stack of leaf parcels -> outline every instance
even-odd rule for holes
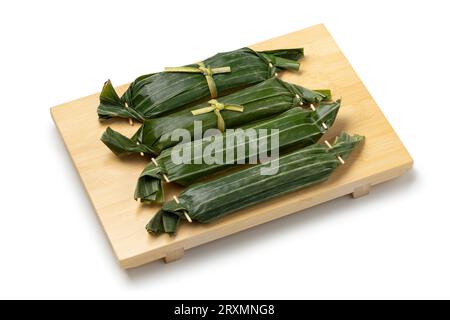
[[[135,199],[139,199],[143,202],[164,202],[164,195],[162,181],[165,174],[169,181],[184,185],[191,184],[215,173],[228,169],[233,165],[241,163],[249,163],[249,159],[256,156],[253,146],[260,145],[263,139],[268,142],[272,141],[273,135],[278,137],[278,148],[282,151],[294,146],[298,148],[307,146],[316,143],[320,138],[334,122],[340,106],[340,101],[332,103],[321,102],[315,110],[307,110],[297,107],[271,119],[259,122],[255,124],[243,127],[243,129],[254,129],[254,136],[243,135],[243,131],[233,131],[228,134],[223,134],[220,147],[214,150],[215,154],[221,154],[223,158],[212,164],[206,164],[194,151],[202,150],[211,144],[211,138],[205,138],[181,145],[183,154],[189,154],[191,158],[180,164],[174,162],[172,158],[173,149],[167,149],[153,161],[148,164],[140,176],[135,193]],[[232,161],[225,159],[226,155],[233,155]],[[275,151],[268,148],[268,153]],[[260,134],[266,130],[267,135]],[[230,139],[233,143],[226,144]],[[279,131],[270,131],[275,128]],[[239,149],[243,150],[240,156]],[[240,145],[237,141],[243,141]]]
[[[242,113],[226,109],[220,112],[223,121],[227,128],[237,128],[252,122],[264,119],[281,113],[295,107],[319,102],[328,98],[330,94],[329,91],[317,92],[285,82],[276,78],[272,78],[259,84],[215,100],[225,106],[229,105],[242,107]],[[204,109],[209,106],[210,102],[205,102],[161,118],[146,120],[133,137],[128,138],[110,128],[106,130],[101,139],[115,154],[121,156],[136,153],[143,153],[157,156],[161,151],[179,143],[172,140],[172,133],[178,129],[187,129],[194,137],[194,121],[201,121],[203,132],[209,129],[218,128],[218,117],[213,111],[197,115],[193,115],[192,111]]]
[[[135,191],[135,199],[145,203],[164,203],[162,207],[146,226],[147,231],[155,236],[164,233],[175,235],[181,221],[208,223],[247,207],[290,193],[327,180],[333,172],[363,140],[363,136],[341,133],[332,144],[325,140],[325,145],[317,142],[334,123],[341,105],[341,100],[332,102],[330,90],[312,90],[280,80],[277,76],[279,70],[299,70],[298,60],[303,56],[303,49],[285,49],[258,52],[248,48],[218,54],[198,63],[182,67],[166,68],[164,72],[141,76],[134,81],[122,97],[118,96],[110,81],[106,82],[101,93],[98,114],[100,120],[117,117],[144,122],[133,136],[129,138],[108,127],[100,139],[117,157],[137,154],[150,156],[151,160],[141,173]],[[187,186],[179,196],[165,203],[163,181]],[[212,159],[206,161],[203,149],[211,151]],[[265,147],[266,161],[261,161],[261,145]],[[179,129],[188,134],[188,138],[175,134]]]
[[[264,164],[257,165],[204,183],[195,184],[185,189],[180,195],[178,201],[173,200],[164,204],[162,208],[151,220],[147,226],[149,232],[156,235],[163,233],[174,234],[178,227],[179,221],[186,218],[203,223],[209,223],[233,212],[270,199],[325,181],[340,164],[338,157],[346,159],[353,149],[362,141],[363,137],[357,135],[351,136],[343,132],[335,141],[331,148],[321,144],[315,144],[308,147],[291,152],[279,158],[279,172],[275,175],[261,176],[261,168]]]
[[[248,48],[243,48],[232,52],[219,53],[203,61],[188,66],[172,68],[166,68],[164,72],[145,75],[138,77],[129,87],[123,96],[119,97],[109,80],[105,84],[100,96],[100,103],[98,109],[98,115],[100,120],[118,117],[133,119],[139,121],[157,117],[172,112],[176,109],[193,103],[203,99],[214,99],[228,93],[263,81],[273,77],[279,70],[299,70],[298,60],[303,56],[303,49],[286,49],[258,52]]]

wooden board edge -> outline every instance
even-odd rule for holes
[[[157,260],[164,259],[168,262],[171,261],[171,256],[180,251],[186,251],[193,248],[237,233],[280,218],[293,214],[300,213],[307,209],[315,206],[353,193],[356,188],[366,185],[374,186],[383,183],[401,176],[407,171],[412,169],[413,165],[413,160],[410,156],[409,159],[400,165],[387,171],[382,172],[372,176],[346,185],[342,185],[320,196],[321,200],[311,201],[306,204],[300,205],[300,209],[290,212],[288,211],[275,214],[275,215],[268,213],[257,217],[256,221],[254,216],[246,220],[240,220],[225,226],[219,226],[210,230],[206,233],[199,235],[187,240],[177,241],[174,239],[173,243],[167,245],[156,250],[146,252],[135,256],[124,258],[119,258],[119,265],[124,269],[132,269]]]
[[[83,189],[88,198],[96,217],[100,224],[104,234],[116,258],[120,266],[120,258],[114,247],[113,243],[111,242],[106,230],[105,226],[97,213],[97,209],[95,207],[94,202],[90,195],[86,184],[76,164],[71,152],[70,152],[63,133],[58,123],[57,119],[57,115],[56,111],[60,108],[58,107],[60,106],[50,107],[50,113],[53,121],[56,127],[65,149],[78,176],[83,186]]]
[[[175,260],[174,257],[180,256],[178,253],[242,231],[279,218],[292,214],[297,213],[321,203],[327,202],[336,198],[353,193],[356,188],[366,185],[373,186],[400,176],[407,170],[412,168],[413,164],[413,160],[387,119],[378,106],[365,85],[324,24],[318,24],[301,30],[317,28],[323,28],[330,36],[352,70],[356,75],[371,99],[374,101],[376,106],[397,137],[410,159],[404,159],[402,164],[387,171],[378,173],[366,178],[359,180],[328,190],[319,196],[321,200],[314,203],[307,203],[307,205],[300,205],[300,209],[289,213],[289,209],[285,212],[273,214],[266,213],[257,218],[241,219],[225,226],[218,226],[200,235],[195,236],[191,239],[176,240],[158,249],[124,257],[120,257],[116,251],[108,235],[100,217],[97,213],[93,200],[90,196],[85,182],[76,165],[72,154],[68,152],[90,201],[106,235],[120,266],[125,269],[135,268],[147,263],[160,259]],[[66,103],[50,108],[50,112],[67,151],[70,151],[63,133],[58,123],[64,114],[63,109]],[[69,102],[91,98],[99,95],[99,93],[95,93]],[[114,88],[119,91],[127,88],[130,84],[123,84]],[[277,37],[267,40],[268,41],[278,38]],[[294,31],[285,35],[298,32]]]

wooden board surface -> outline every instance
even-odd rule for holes
[[[366,194],[371,186],[399,176],[406,170],[412,167],[412,159],[394,131],[324,26],[318,25],[254,45],[255,50],[265,50],[281,48],[304,47],[306,56],[301,65],[301,73],[283,73],[281,79],[314,89],[331,88],[334,98],[342,97],[343,104],[335,124],[325,137],[331,140],[342,130],[363,135],[367,138],[363,147],[349,158],[345,165],[338,168],[329,181],[238,212],[209,225],[191,224],[184,223],[174,239],[166,235],[155,237],[146,234],[145,225],[160,206],[143,206],[133,200],[133,194],[137,178],[148,160],[141,157],[119,159],[110,152],[99,139],[106,126],[97,120],[98,94],[93,95],[52,108],[51,113],[107,235],[121,266],[125,268],[135,267],[162,258],[171,261],[180,258],[185,250],[304,209],[347,194],[358,196]],[[126,121],[114,121],[109,124],[114,129],[128,135],[134,133],[138,126],[131,127]],[[182,191],[179,187],[172,186],[167,188],[169,197]],[[120,94],[126,89],[125,85],[118,88]]]

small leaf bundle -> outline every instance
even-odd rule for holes
[[[153,118],[172,112],[176,109],[207,98],[215,99],[228,93],[263,81],[272,77],[279,70],[299,70],[298,60],[303,56],[303,49],[285,49],[257,52],[249,48],[243,48],[232,52],[219,53],[199,63],[177,68],[168,68],[163,72],[140,76],[131,84],[123,96],[119,97],[109,80],[105,84],[100,96],[100,102],[97,112],[100,120],[118,117],[133,119],[141,122],[146,119]]]
[[[343,132],[336,139],[331,148],[321,144],[316,144],[287,154],[279,158],[279,171],[276,175],[268,176],[260,176],[261,164],[203,183],[195,184],[185,189],[179,196],[179,201],[171,201],[164,204],[162,208],[151,220],[146,227],[148,232],[155,235],[163,233],[174,234],[178,227],[180,220],[187,218],[203,223],[208,223],[236,211],[326,180],[341,163],[336,157],[346,158],[351,152],[364,138],[358,135],[351,136]]]
[[[279,114],[292,108],[304,104],[316,103],[329,98],[330,92],[326,90],[319,92],[309,90],[300,86],[288,83],[276,78],[272,78],[261,83],[216,100],[215,103],[226,105],[238,105],[243,108],[243,112],[238,112],[226,109],[218,112],[221,118],[228,128],[234,128]],[[209,129],[217,128],[219,120],[217,112],[208,112],[196,115],[192,115],[192,110],[204,110],[211,106],[208,102],[174,113],[169,116],[147,120],[131,138],[126,137],[108,127],[101,139],[116,155],[121,156],[138,153],[157,155],[163,150],[176,145],[180,141],[172,141],[171,134],[178,129],[187,129],[194,137],[194,121],[202,121],[202,127],[203,133]]]
[[[140,176],[135,192],[135,199],[139,199],[143,202],[164,202],[164,190],[162,184],[163,174],[171,181],[183,185],[187,185],[209,176],[214,173],[225,170],[238,163],[250,163],[249,159],[254,156],[255,151],[251,147],[259,144],[263,139],[267,143],[272,140],[273,136],[278,136],[278,148],[282,151],[292,146],[299,148],[316,143],[320,138],[335,121],[340,105],[340,101],[329,103],[321,102],[314,111],[297,107],[290,110],[269,120],[262,121],[242,128],[244,130],[222,134],[221,145],[220,149],[215,148],[215,153],[222,155],[221,163],[206,164],[201,157],[202,151],[199,159],[196,150],[204,150],[211,142],[214,137],[205,138],[181,145],[183,152],[189,150],[190,159],[180,164],[175,163],[172,159],[173,148],[164,150],[161,155],[147,165]],[[242,136],[245,129],[254,129],[255,136]],[[231,162],[225,158],[230,154],[234,156]],[[275,128],[279,132],[271,132]],[[268,152],[272,153],[272,149],[268,148]],[[239,150],[245,151],[239,155]],[[267,130],[266,134],[260,129]],[[234,143],[226,143],[230,141]]]

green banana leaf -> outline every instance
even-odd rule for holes
[[[340,101],[328,103],[322,101],[314,111],[297,107],[289,110],[269,120],[261,121],[241,129],[253,129],[257,132],[255,136],[245,136],[243,144],[238,147],[236,142],[239,141],[240,132],[222,133],[222,149],[215,151],[222,155],[222,164],[207,164],[201,159],[195,159],[195,150],[203,150],[212,143],[210,138],[205,138],[181,145],[183,150],[189,150],[190,159],[181,164],[174,163],[172,159],[173,148],[166,149],[155,159],[156,163],[150,162],[145,168],[139,178],[134,197],[142,202],[164,202],[163,174],[171,181],[183,185],[191,184],[220,171],[226,170],[238,163],[250,163],[249,159],[256,154],[250,146],[257,144],[263,139],[268,142],[272,140],[273,135],[278,137],[278,146],[281,152],[293,146],[304,147],[316,143],[325,132],[333,125],[340,107]],[[243,148],[245,153],[238,159],[238,148]],[[226,154],[233,154],[232,162],[226,159]],[[226,141],[234,141],[232,145],[227,145]],[[261,130],[267,130],[267,136]],[[279,129],[276,133],[270,130]],[[272,155],[272,150],[268,147],[269,151]]]
[[[327,180],[331,174],[341,163],[337,157],[346,158],[359,143],[363,141],[364,137],[357,135],[350,136],[346,133],[341,133],[336,139],[331,149],[321,144],[316,144],[294,151],[279,158],[279,170],[277,174],[269,176],[262,176],[259,169],[266,164],[257,165],[207,182],[195,184],[185,189],[180,195],[177,201],[173,200],[164,204],[162,208],[151,220],[146,227],[148,232],[155,235],[166,233],[173,235],[177,230],[180,220],[189,219],[202,223],[208,223],[239,210],[289,193],[323,181]]]
[[[219,103],[239,105],[245,108],[243,112],[224,110],[220,112],[225,123],[228,128],[235,128],[276,115],[302,104],[316,103],[331,98],[329,90],[314,91],[292,84],[283,81],[277,78],[272,78],[261,83],[218,99]],[[136,153],[141,153],[153,155],[159,155],[161,151],[180,143],[171,139],[171,134],[177,129],[187,129],[194,137],[194,121],[202,121],[203,134],[208,129],[218,128],[218,120],[214,111],[194,116],[191,111],[207,107],[208,103],[206,102],[161,118],[146,120],[143,124],[131,138],[126,137],[108,127],[100,139],[118,156],[124,156]]]
[[[119,97],[109,79],[105,84],[100,96],[100,102],[97,112],[100,120],[118,117],[133,119],[141,122],[147,119],[154,118],[172,112],[176,109],[207,98],[212,98],[209,86],[205,76],[201,73],[179,72],[161,72],[140,76],[133,82],[123,96]],[[298,60],[303,56],[303,48],[277,50],[257,52],[249,48],[244,48],[234,51],[219,53],[205,60],[204,65],[208,68],[220,68],[229,67],[232,71],[225,73],[213,74],[212,78],[214,81],[218,98],[230,92],[261,82],[274,76],[278,70],[299,70]],[[196,63],[185,67],[198,68]]]

